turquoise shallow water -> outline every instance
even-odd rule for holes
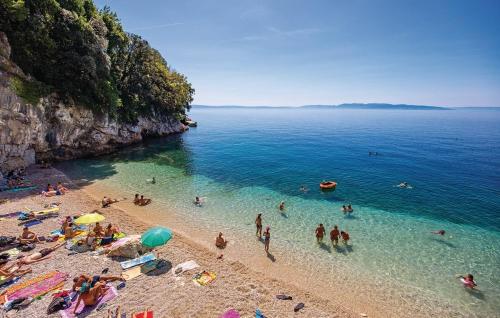
[[[187,220],[196,221],[200,227],[234,233],[253,233],[253,220],[257,212],[264,212],[264,223],[272,226],[273,248],[290,251],[290,258],[300,259],[306,269],[371,277],[377,282],[389,282],[420,296],[424,304],[435,302],[456,306],[467,313],[488,317],[499,315],[500,301],[500,111],[382,111],[270,109],[257,110],[227,109],[195,109],[191,114],[199,123],[199,127],[179,136],[152,140],[142,145],[125,149],[113,155],[64,163],[60,167],[74,178],[83,178],[122,189],[128,193],[145,192],[156,200],[176,209]],[[314,241],[314,229],[321,221],[329,230],[335,223],[350,232],[353,247],[332,249],[328,246],[318,247]],[[482,292],[468,293],[453,278],[456,273],[474,273]],[[331,178],[339,183],[337,191],[325,193],[318,190],[318,181]],[[339,212],[341,205],[351,202],[355,210],[351,218]],[[191,202],[196,195],[207,198],[203,208],[195,208]],[[276,206],[282,199],[287,203],[286,217],[277,213]],[[448,232],[444,238],[432,235],[430,231],[444,228]],[[409,182],[414,189],[401,189],[394,186],[403,180]],[[154,186],[148,185],[145,180],[154,176],[159,182]],[[298,190],[303,183],[311,190],[305,195]],[[377,151],[380,156],[368,156],[368,151]]]

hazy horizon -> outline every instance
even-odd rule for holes
[[[126,31],[139,34],[161,53],[173,68],[186,75],[196,91],[194,104],[223,105],[270,105],[342,104],[345,100],[366,103],[379,100],[394,104],[435,105],[448,107],[500,105],[500,32],[500,2],[492,0],[471,1],[457,0],[404,2],[395,0],[365,1],[332,1],[322,0],[311,2],[299,0],[284,1],[244,0],[236,2],[225,0],[210,2],[189,0],[180,2],[152,0],[146,5],[140,2],[121,0],[95,0],[99,8],[107,5],[117,13]]]

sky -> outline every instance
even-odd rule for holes
[[[500,0],[303,0],[215,0],[211,1],[129,0],[94,0],[100,9],[106,4],[117,13],[126,31],[138,34],[160,51],[172,68],[186,75],[195,89],[194,104],[213,105],[251,105],[292,106],[318,104],[337,104],[349,102],[379,102],[445,106],[500,106]]]

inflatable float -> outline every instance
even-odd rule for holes
[[[336,188],[337,184],[336,182],[332,181],[324,181],[320,183],[320,189],[325,190],[334,190]]]

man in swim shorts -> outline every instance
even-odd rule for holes
[[[330,236],[332,244],[334,247],[338,245],[338,242],[340,234],[337,226],[336,224],[332,230],[331,229]]]
[[[320,243],[322,243],[325,232],[325,228],[324,228],[323,224],[319,224],[319,225],[316,229],[315,233],[316,233],[317,242]]]

